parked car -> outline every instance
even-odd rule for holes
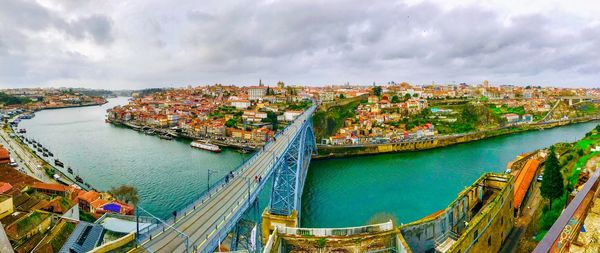
[[[537,176],[537,181],[540,182],[543,180],[543,174],[541,174]]]

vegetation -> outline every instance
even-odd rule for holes
[[[372,92],[375,96],[379,96],[378,97],[382,95],[382,87],[380,86],[375,86],[372,88]]]
[[[116,198],[127,203],[129,203],[135,205],[138,203],[139,199],[138,195],[138,191],[135,187],[127,185],[123,185],[116,188],[113,187],[109,192]]]
[[[2,92],[0,92],[0,104],[9,105],[17,105],[24,104],[32,102],[31,101],[30,99],[25,97],[21,97],[11,96],[6,94]]]
[[[318,141],[323,138],[326,138],[336,133],[338,129],[342,127],[345,119],[355,116],[356,109],[361,102],[362,101],[354,101],[347,104],[338,106],[334,106],[330,107],[327,111],[320,110],[314,113],[313,118],[313,124],[316,126],[320,126],[315,128],[315,135]]]
[[[96,217],[95,219],[91,214],[80,209],[79,208],[79,212],[80,220],[83,221],[92,223],[96,221]]]
[[[548,157],[545,163],[544,172],[544,180],[543,180],[540,188],[542,196],[550,201],[550,205],[552,205],[552,201],[559,198],[564,195],[564,188],[563,177],[560,170],[560,166],[557,158],[555,152],[554,147],[551,147]]]

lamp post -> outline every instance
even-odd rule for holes
[[[215,174],[219,172],[214,170],[208,169],[207,172],[207,192],[209,192],[210,188],[210,178],[211,174]]]

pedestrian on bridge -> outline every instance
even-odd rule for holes
[[[175,221],[177,217],[177,212],[175,209],[172,214],[173,214],[174,218]]]

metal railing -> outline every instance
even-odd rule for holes
[[[569,204],[550,229],[534,250],[533,253],[558,252],[562,252],[567,249],[576,234],[579,230],[583,219],[578,221],[574,224],[571,224],[576,211],[582,206],[586,199],[586,197],[589,198],[589,194],[598,194],[597,190],[600,176],[600,167],[598,167],[585,184],[581,190]]]
[[[264,179],[260,184],[250,184],[249,189],[251,195],[247,198],[241,198],[236,204],[233,210],[214,222],[211,226],[216,230],[221,230],[217,234],[219,238],[224,238],[228,230],[232,228],[243,213],[241,210],[246,210],[250,205],[252,200],[256,198],[268,180],[266,180],[273,172],[273,168],[281,157],[275,156],[273,150],[269,150],[276,142],[270,141],[263,148],[252,154],[250,158],[231,171],[234,177],[238,177],[253,165],[255,161],[270,152],[272,157],[265,168],[272,168],[269,170],[259,170]],[[203,192],[189,205],[179,211],[180,217],[170,217],[166,220],[162,220],[139,207],[139,208],[153,217],[149,219],[151,225],[139,230],[138,235],[138,241],[141,245],[150,240],[157,235],[171,230],[176,232],[181,237],[185,239],[186,247],[188,249],[188,236],[174,227],[175,224],[181,220],[186,219],[190,213],[202,210],[206,202],[228,185],[224,176]],[[281,138],[289,129],[294,128],[295,132],[292,137],[286,138],[286,142],[290,142],[296,138],[300,131],[296,131],[307,122],[306,121],[317,107],[313,105],[301,115],[291,124],[287,126],[280,132],[275,135],[275,138]],[[196,250],[213,246],[214,242],[208,236],[201,242],[191,246]]]
[[[277,227],[277,232],[283,234],[289,235],[312,236],[324,237],[325,236],[349,236],[368,233],[372,233],[388,231],[393,230],[393,225],[392,221],[387,221],[389,222],[372,225],[362,226],[357,227],[339,228],[304,228],[282,227]]]

